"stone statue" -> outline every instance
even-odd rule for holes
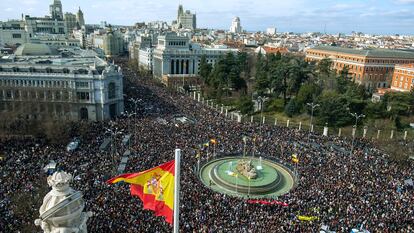
[[[89,217],[93,216],[92,212],[83,212],[85,205],[81,192],[73,190],[69,185],[72,180],[72,175],[65,172],[56,172],[47,178],[48,185],[52,187],[52,190],[44,197],[42,206],[39,208],[40,218],[35,220],[35,225],[40,226],[45,233],[87,233],[87,228],[86,223]]]
[[[255,179],[257,178],[257,174],[255,169],[252,165],[251,160],[247,160],[241,159],[238,163],[236,168],[238,172],[249,179]]]

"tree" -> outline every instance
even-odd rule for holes
[[[302,106],[306,104],[307,103],[315,101],[322,91],[320,87],[317,85],[313,83],[307,83],[303,85],[302,85],[299,90],[296,98],[297,102]]]
[[[249,114],[253,112],[254,110],[254,105],[251,99],[247,96],[241,96],[239,100],[238,99],[237,108],[242,114]]]
[[[201,58],[200,65],[200,75],[204,81],[206,84],[207,82],[209,77],[212,69],[211,64],[208,63],[204,54]]]
[[[290,117],[291,117],[298,113],[300,110],[299,106],[296,100],[294,99],[296,98],[292,98],[285,107],[285,114]]]
[[[329,125],[338,126],[343,126],[349,123],[351,119],[348,109],[349,109],[349,104],[346,97],[337,93],[333,91],[326,91],[320,96],[319,101],[320,106],[318,110],[318,119],[320,124],[328,123]]]
[[[270,85],[270,81],[269,81],[267,72],[268,70],[267,63],[261,53],[260,51],[257,56],[256,69],[256,74],[255,78],[256,82],[255,85],[255,89],[258,94],[259,95],[263,95],[267,93]]]

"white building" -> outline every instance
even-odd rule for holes
[[[266,33],[266,34],[271,35],[276,35],[277,29],[274,27],[269,27],[271,28],[267,28]]]
[[[232,24],[230,28],[230,32],[235,33],[241,33],[242,31],[241,22],[240,24],[240,19],[239,17],[235,17],[232,22]]]
[[[190,78],[198,77],[200,60],[202,56],[206,56],[207,63],[214,65],[219,58],[229,52],[236,53],[238,49],[216,48],[202,48],[199,44],[191,43],[189,37],[179,36],[174,33],[169,33],[164,36],[158,36],[158,44],[153,53],[153,71],[154,77],[162,79],[163,82],[168,85],[179,80],[185,82],[185,77]]]
[[[177,20],[173,22],[173,25],[175,29],[184,29],[195,30],[196,28],[196,14],[191,13],[189,10],[184,11],[183,6],[181,5],[179,5],[177,17]]]
[[[148,48],[143,48],[139,50],[139,52],[138,63],[140,67],[146,69],[144,70],[152,71],[153,65],[153,54],[154,48],[150,47]]]
[[[31,38],[38,34],[45,35],[64,35],[68,37],[72,33],[73,29],[79,28],[85,24],[82,11],[79,9],[77,15],[70,13],[63,14],[62,5],[60,0],[54,0],[52,4],[49,7],[50,15],[42,17],[32,17],[28,15],[24,16],[22,14],[22,20],[11,20],[4,22],[0,22],[0,45],[19,45],[31,42]]]
[[[109,119],[118,115],[124,111],[123,98],[123,76],[120,67],[109,63],[97,57],[92,50],[68,49],[60,53],[43,44],[24,44],[18,48],[14,54],[0,61],[0,115],[10,113],[25,117],[42,118],[60,118],[70,120],[88,120],[97,121]]]

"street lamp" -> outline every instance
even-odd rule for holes
[[[140,101],[141,101],[143,100],[139,99],[130,98],[129,101],[132,101],[130,102],[134,103],[134,112],[135,116],[137,115],[138,111],[137,106]],[[136,133],[137,133],[136,127],[137,125],[135,121],[134,134],[134,143],[135,145],[137,141],[137,137]]]
[[[314,102],[310,103],[307,103],[307,106],[311,107],[311,111],[310,126],[309,133],[309,137],[310,139],[310,135],[313,130],[313,116],[314,110],[315,108],[321,106],[318,104],[314,104]]]
[[[365,118],[365,115],[364,114],[350,113],[354,118],[355,116],[355,124],[353,128],[352,137],[353,137],[352,142],[350,154],[350,156],[352,156],[354,147],[354,143],[356,131],[359,118]]]
[[[260,117],[260,136],[262,133],[263,117],[263,106],[264,102],[266,99],[266,97],[260,96],[258,96],[257,99],[258,102],[260,102],[260,108],[261,112]]]
[[[107,132],[110,133],[111,137],[111,151],[114,168],[114,172],[116,168],[115,159],[117,153],[116,144],[116,136],[119,134],[121,134],[121,132],[119,132],[117,127],[114,127],[114,130],[113,130],[109,128],[106,129]],[[114,136],[115,138],[115,143],[114,140]]]

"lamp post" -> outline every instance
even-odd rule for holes
[[[352,156],[354,148],[354,143],[356,131],[359,118],[365,118],[365,115],[364,114],[350,113],[354,118],[355,116],[355,123],[352,135],[353,139],[352,137],[352,142],[351,147],[350,156]]]
[[[136,110],[138,110],[137,107],[138,103],[142,100],[141,99],[137,99],[131,98],[129,99],[133,104],[134,102],[134,112],[133,112],[135,115],[136,116],[138,111]],[[135,121],[134,120],[135,125],[134,130],[134,145],[136,145],[137,140],[137,136],[136,132],[137,134],[136,125],[137,125]]]
[[[131,141],[132,134],[133,136],[136,131],[134,128],[134,132],[132,132],[132,128],[131,126],[132,122],[131,117],[136,115],[136,112],[134,112],[130,113],[126,112],[126,116],[128,117],[129,121],[128,127],[128,131],[130,134],[131,135],[129,139],[128,144],[129,149],[131,149],[131,142],[132,140]]]
[[[311,111],[310,126],[310,134],[313,130],[313,126],[312,128],[313,120],[313,116],[314,110],[315,108],[321,106],[318,104],[314,104],[313,102],[311,103],[307,103],[307,106],[311,107]]]
[[[114,167],[114,172],[116,168],[115,160],[117,152],[116,143],[116,136],[121,133],[119,132],[117,127],[114,127],[114,129],[108,128],[106,129],[109,134],[110,132],[111,138],[111,149],[112,159]]]
[[[260,102],[260,112],[261,110],[260,119],[260,136],[262,133],[262,126],[264,122],[263,121],[263,104],[266,99],[266,98],[262,96],[258,96],[257,99],[258,102]]]

